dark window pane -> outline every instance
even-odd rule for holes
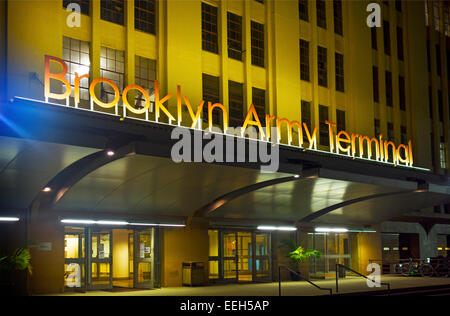
[[[211,75],[202,74],[203,98],[204,102],[205,101],[203,109],[203,121],[208,123],[208,102],[212,102],[212,105],[216,103],[220,103],[219,77],[209,76]],[[220,122],[220,110],[214,108],[212,115],[213,124],[218,125]]]
[[[334,30],[336,34],[343,35],[343,25],[342,6],[342,1],[340,0],[335,0],[333,1],[334,19]]]
[[[202,49],[209,52],[218,53],[218,36],[217,15],[217,7],[216,7],[202,3]]]
[[[320,145],[327,146],[329,146],[329,134],[328,125],[324,122],[328,120],[328,108],[327,106],[319,105],[319,130],[320,138],[319,136],[320,141]]]
[[[252,64],[257,66],[264,67],[264,46],[265,48],[264,41],[264,25],[253,21],[251,21],[251,48],[252,60]]]
[[[124,0],[101,0],[101,19],[114,23],[122,25],[124,25]]]
[[[379,102],[379,83],[378,68],[374,66],[373,67],[373,98],[375,102]]]
[[[155,34],[155,0],[135,0],[135,29],[151,34]]]
[[[345,111],[340,110],[336,110],[336,119],[337,117],[336,123],[337,131],[345,131],[346,127],[345,112]]]
[[[302,20],[307,21],[309,20],[308,15],[308,0],[300,0],[298,1],[299,11],[299,18]]]
[[[378,50],[377,49],[377,36],[376,27],[372,27],[371,30],[372,49]]]
[[[405,86],[405,81],[404,77],[400,76],[399,77],[399,102],[400,110],[406,110],[406,103]]]
[[[383,26],[384,50],[385,54],[390,55],[391,51],[390,40],[390,33],[389,22],[385,21],[383,21]]]
[[[265,124],[266,107],[265,94],[265,90],[260,89],[256,88],[252,88],[252,102],[254,106],[262,126],[266,125]]]
[[[318,46],[318,84],[321,86],[327,87],[327,49],[320,46]]]
[[[311,134],[311,102],[306,101],[302,100],[301,103],[301,118],[302,122],[306,124],[308,128],[308,130]],[[305,142],[307,139],[307,135],[305,129],[303,129],[303,138]]]
[[[339,91],[344,92],[344,58],[342,54],[336,53],[335,54],[335,58],[336,86],[336,90]]]
[[[229,81],[229,116],[230,114],[229,121],[229,127],[239,127],[243,125],[243,84],[231,81]]]
[[[318,26],[326,29],[326,1],[324,0],[316,0],[316,6],[317,20],[317,24]]]
[[[228,43],[228,57],[241,61],[242,59],[242,17],[228,12],[227,15],[227,19],[228,25],[227,23]]]
[[[309,81],[310,80],[310,76],[309,55],[309,42],[302,40],[300,40],[300,66],[301,80]]]
[[[398,59],[403,61],[404,59],[403,41],[403,35],[402,28],[397,27],[397,45]]]

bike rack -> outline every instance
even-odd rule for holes
[[[339,290],[338,284],[339,274],[339,268],[344,268],[342,269],[350,271],[362,277],[375,283],[375,281],[352,269],[341,264],[336,264],[336,292],[340,291]],[[387,286],[388,294],[389,296],[390,294],[390,283],[386,283],[380,282],[381,285],[383,285]]]
[[[305,278],[295,271],[291,269],[287,266],[278,266],[278,273],[279,291],[279,296],[281,296],[281,268],[283,268],[298,276],[301,279],[307,282],[315,287],[320,290],[325,290],[329,291],[329,294],[331,297],[332,293],[332,289],[330,288],[323,288],[315,284],[309,280]]]

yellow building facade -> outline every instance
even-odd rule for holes
[[[103,9],[100,1],[37,0],[33,1],[3,1],[0,6],[1,34],[1,100],[6,101],[18,97],[44,101],[45,55],[61,58],[77,70],[90,75],[90,81],[105,76],[118,85],[120,92],[127,86],[136,84],[144,86],[154,102],[154,80],[159,81],[161,97],[173,94],[166,104],[173,117],[177,112],[176,86],[181,86],[181,94],[188,97],[194,109],[212,94],[234,119],[243,121],[259,92],[260,112],[275,117],[307,122],[310,128],[318,127],[318,150],[329,151],[327,120],[350,133],[375,137],[381,135],[397,144],[412,142],[414,165],[443,176],[449,175],[449,39],[449,6],[440,1],[400,1],[375,1],[381,8],[381,27],[371,28],[367,26],[369,1],[219,0],[172,0],[146,1],[141,10],[136,9],[135,1],[107,1],[108,7]],[[212,257],[225,247],[227,238],[211,247],[211,231],[228,234],[230,229],[194,221],[183,227],[160,227],[156,241],[160,246],[157,273],[159,286],[181,286],[183,282],[182,262],[205,262],[205,279],[220,270]],[[70,235],[60,223],[60,215],[56,211],[33,217],[27,223],[27,240],[37,242],[46,240],[52,243],[52,250],[44,252],[32,247],[34,273],[29,282],[32,293],[64,292],[67,269],[64,254],[68,247],[64,235]],[[382,226],[377,224],[376,233],[360,231],[338,236],[332,241],[343,261],[363,273],[370,259],[382,259]],[[271,233],[269,240],[253,231],[248,237],[255,250],[272,248],[268,280],[275,280],[277,264],[286,264],[285,256],[278,249],[283,238],[291,238],[314,247],[311,234]],[[128,238],[141,238],[126,230],[112,231],[112,258],[117,262],[109,273],[116,279],[125,278],[133,270],[128,261],[118,261],[117,256],[125,257],[133,247]],[[260,260],[255,266],[259,270],[266,260],[264,253],[254,255],[247,249],[248,262]],[[423,214],[448,212],[448,204],[439,204],[434,207],[419,210]],[[74,17],[68,5],[76,3],[82,10],[81,15]],[[104,212],[101,216],[119,220],[121,214]],[[241,49],[231,49],[230,38],[240,41]],[[205,89],[206,80],[217,82],[217,89],[211,92],[212,85]],[[95,90],[107,99],[110,91],[103,87]],[[429,44],[431,71],[427,70],[427,40]],[[82,91],[80,107],[90,107]],[[233,21],[238,25],[237,34],[229,34]],[[17,211],[24,215],[34,213],[32,209]],[[215,52],[205,48],[212,40]],[[333,270],[328,267],[323,275],[330,276]],[[237,224],[232,230],[242,230],[242,224]],[[81,87],[87,94],[87,86],[81,81]],[[236,240],[246,237],[235,233]],[[429,21],[425,23],[426,7]],[[74,105],[73,95],[68,102]],[[223,265],[227,259],[218,259]],[[185,111],[183,123],[188,119]],[[309,269],[312,276],[317,272]]]

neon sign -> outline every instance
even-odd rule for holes
[[[329,153],[338,154],[356,158],[366,159],[378,162],[393,163],[394,165],[413,166],[413,157],[411,140],[406,144],[395,145],[393,141],[383,140],[382,133],[376,138],[352,133],[350,134],[345,131],[334,131],[335,123],[327,121],[323,122],[328,126],[329,142]],[[306,123],[265,114],[264,120],[266,128],[263,127],[253,104],[249,108],[239,135],[243,137],[248,127],[256,127],[262,140],[279,144],[282,143],[299,148],[311,150],[317,150],[317,126],[310,131]],[[104,78],[97,78],[91,82],[89,89],[91,101],[91,110],[93,110],[93,104],[105,109],[116,108],[116,115],[118,104],[121,98],[124,106],[124,117],[127,110],[135,114],[146,114],[146,121],[150,110],[150,95],[145,89],[137,85],[130,85],[125,87],[121,96],[119,89],[112,80]],[[89,74],[74,74],[74,84],[73,88],[65,78],[68,71],[68,66],[62,59],[45,55],[45,99],[65,100],[69,98],[74,88],[74,101],[77,106],[80,102],[80,80],[89,79]],[[206,103],[202,99],[195,112],[187,96],[182,97],[181,87],[177,86],[177,112],[176,119],[164,104],[175,95],[168,93],[165,97],[160,96],[159,82],[155,80],[154,84],[155,110],[155,122],[159,122],[162,114],[166,117],[171,125],[173,121],[179,126],[181,126],[183,106],[187,108],[191,123],[190,128],[201,127],[203,109]],[[228,135],[229,127],[228,113],[225,106],[219,103],[207,102],[208,116],[208,127],[210,131],[214,125],[212,115],[214,110],[222,112],[222,132]],[[109,84],[114,92],[114,99],[108,103],[103,102],[95,95],[95,87],[101,83]],[[133,90],[141,92],[145,100],[145,106],[138,109],[132,106],[127,99],[128,93]],[[63,93],[57,94],[50,91],[50,80],[60,81],[67,90]],[[50,73],[50,62],[58,63],[62,68],[61,73]],[[293,145],[293,132],[297,133],[296,145]],[[304,147],[305,140],[309,145]],[[303,132],[307,136],[304,141]]]

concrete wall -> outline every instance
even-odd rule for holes
[[[184,228],[166,228],[162,230],[161,268],[162,284],[163,287],[174,286],[182,286],[182,263],[192,261],[201,262],[205,263],[205,279],[207,280],[208,273],[209,243],[207,225],[194,223],[192,225]]]
[[[30,279],[31,292],[34,294],[57,293],[63,292],[64,288],[64,228],[56,218],[41,217],[37,219],[33,219],[29,222],[28,229],[28,238],[33,246],[30,248],[33,273]],[[51,250],[40,250],[38,246],[41,243],[51,243]]]
[[[443,234],[450,235],[450,225],[437,224],[433,226],[433,227],[427,235],[424,229],[421,225],[417,223],[395,222],[386,222],[381,225],[382,232],[399,233],[415,233],[419,235],[420,251],[420,258],[425,259],[429,257],[437,257],[437,234]]]

